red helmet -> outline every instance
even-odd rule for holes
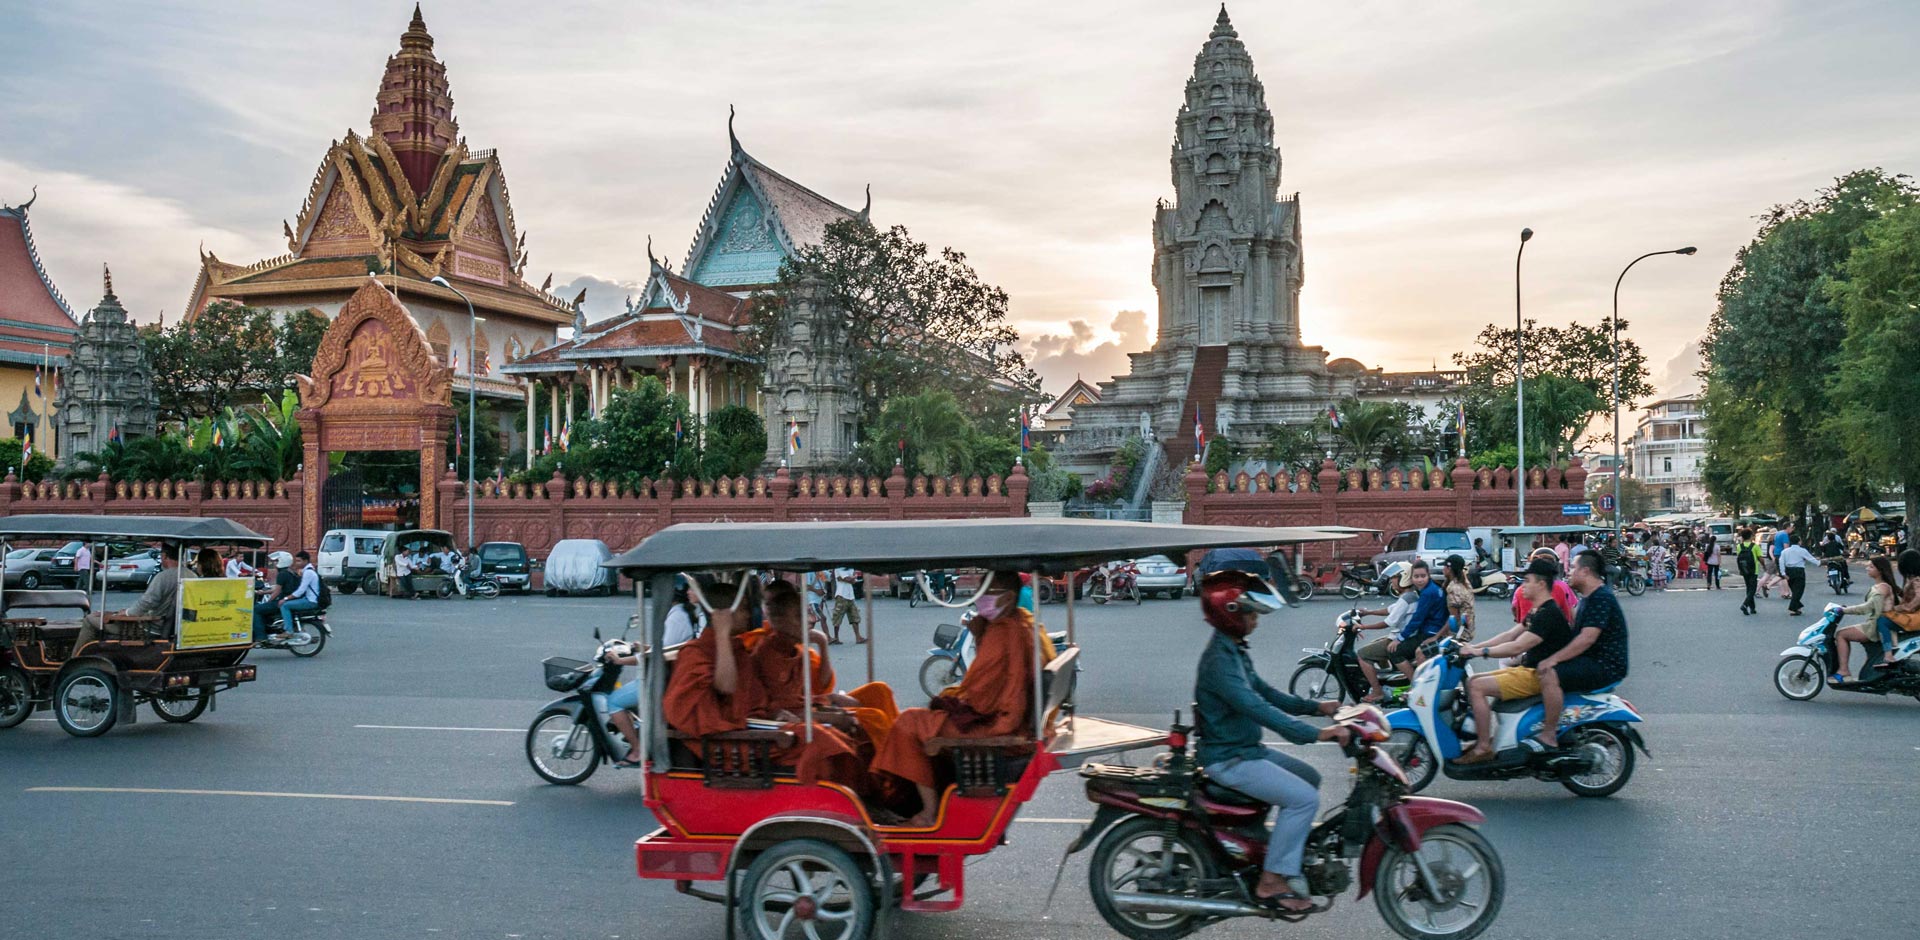
[[[1244,636],[1247,631],[1241,615],[1245,613],[1264,614],[1278,609],[1284,603],[1275,587],[1266,580],[1245,571],[1225,570],[1206,575],[1201,581],[1199,592],[1204,619],[1215,628],[1236,637]]]

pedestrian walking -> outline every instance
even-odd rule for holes
[[[1707,540],[1704,558],[1704,562],[1708,589],[1725,590],[1721,581],[1722,558],[1720,545],[1717,538],[1711,538]]]
[[[83,592],[90,592],[93,584],[93,554],[88,544],[83,541],[75,554],[74,563],[76,578],[76,586]]]
[[[1788,546],[1779,556],[1778,562],[1785,575],[1790,593],[1788,613],[1798,617],[1802,612],[1802,598],[1806,585],[1806,573],[1808,566],[1818,566],[1818,560],[1801,544],[1798,534],[1788,533]]]
[[[1756,543],[1754,530],[1748,527],[1742,527],[1738,532],[1739,542],[1735,549],[1736,569],[1743,579],[1745,590],[1745,596],[1740,609],[1744,616],[1757,613],[1755,593],[1761,568],[1760,546]]]
[[[856,591],[857,582],[862,578],[861,573],[851,568],[836,568],[834,572],[834,597],[830,644],[840,644],[840,628],[843,620],[850,621],[857,645],[865,642],[860,630],[861,622],[859,610],[856,601],[860,592]]]

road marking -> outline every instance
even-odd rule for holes
[[[25,792],[159,794],[285,798],[468,805],[500,806],[505,807],[515,805],[512,801],[373,795],[300,793],[284,792],[192,789],[114,787],[28,787]]]
[[[1057,825],[1091,825],[1092,819],[1088,818],[1050,818],[1038,817],[1034,818],[1022,817],[1016,817],[1016,821],[1025,823]]]
[[[509,728],[465,727],[443,726],[401,726],[387,725],[357,724],[352,727],[359,729],[392,730],[441,731],[466,732],[495,732],[518,733],[526,729]]]

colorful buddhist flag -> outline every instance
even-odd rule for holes
[[[1330,426],[1333,429],[1338,430],[1342,425],[1341,418],[1335,406],[1330,405],[1327,412]]]
[[[30,460],[32,455],[32,447],[30,437],[22,437],[22,465],[23,469]]]
[[[1030,438],[1031,428],[1029,415],[1024,406],[1020,411],[1020,445],[1023,452],[1030,451],[1031,447]]]
[[[223,430],[220,426],[216,425],[213,432],[212,441],[212,446],[217,448],[224,446],[224,439]]]
[[[111,426],[108,438],[109,443],[118,443],[122,440],[120,428],[117,423]]]
[[[1466,415],[1464,403],[1464,398],[1456,404],[1456,425],[1460,440],[1461,451],[1463,455],[1466,448]]]
[[[1205,449],[1205,437],[1200,408],[1196,403],[1194,419],[1194,459],[1199,462]]]
[[[572,423],[570,418],[563,426],[559,441],[559,449],[564,452],[569,450],[571,437]]]
[[[795,419],[790,418],[790,426],[788,436],[788,452],[789,456],[793,456],[797,454],[802,445],[800,433]]]

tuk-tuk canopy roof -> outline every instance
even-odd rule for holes
[[[0,517],[0,539],[42,538],[151,540],[182,543],[266,546],[272,539],[223,517],[59,515],[44,514]]]
[[[1569,534],[1577,534],[1612,531],[1611,528],[1579,524],[1562,524],[1564,525],[1495,527],[1496,537]]]
[[[764,523],[688,523],[669,526],[604,564],[636,578],[663,572],[746,569],[805,571],[845,566],[876,574],[951,567],[1007,568],[1059,573],[1108,561],[1160,554],[1172,556],[1193,549],[1239,546],[1264,546],[1349,539],[1353,534],[1310,527],[1250,527],[1175,525],[1094,520],[1020,518]]]

